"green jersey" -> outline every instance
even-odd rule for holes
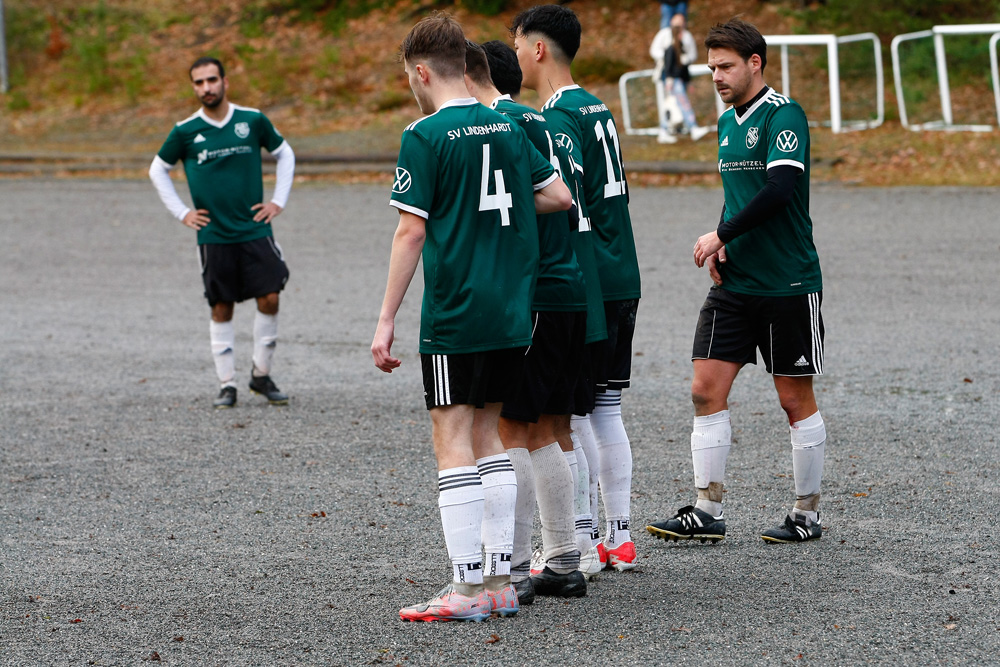
[[[576,126],[581,151],[584,191],[588,214],[595,236],[594,247],[604,300],[609,301],[636,299],[640,298],[640,278],[632,227],[628,207],[627,186],[616,126],[612,115],[603,102],[578,86],[574,85],[561,88],[541,108],[547,120],[553,124],[555,114],[564,114],[567,120]]]
[[[171,165],[182,159],[195,209],[207,209],[211,222],[199,230],[197,236],[198,244],[215,243],[222,244],[239,243],[272,236],[272,225],[252,220],[255,213],[250,208],[264,200],[260,148],[275,152],[284,144],[284,140],[265,115],[258,110],[230,104],[228,116],[221,123],[208,117],[203,109],[175,125],[158,153],[163,161]]]
[[[604,301],[594,248],[595,242],[583,190],[583,181],[581,143],[577,126],[568,115],[561,112],[543,109],[542,114],[548,123],[556,144],[556,154],[560,164],[560,170],[578,208],[579,218],[577,233],[571,234],[571,242],[584,277],[586,291],[587,309],[586,344],[607,339],[606,318],[604,308]]]
[[[728,219],[744,208],[764,187],[767,181],[767,169],[788,164],[801,170],[791,202],[777,214],[726,244],[727,261],[720,266],[724,289],[742,294],[781,296],[808,294],[822,290],[822,279],[818,257],[813,241],[809,204],[810,140],[806,116],[799,104],[770,89],[741,116],[737,117],[734,107],[728,109],[718,120],[719,164],[725,195],[724,219]]]
[[[574,231],[566,211],[537,216],[540,253],[539,271],[532,309],[536,311],[553,311],[574,312],[585,310],[587,305],[584,278],[571,243],[571,235]],[[556,170],[560,170],[559,161],[555,154],[555,147],[545,119],[532,108],[516,103],[508,94],[494,101],[491,107],[519,125],[531,143]]]
[[[559,178],[551,165],[534,149],[522,131],[502,115],[478,103],[474,98],[450,100],[434,113],[409,125],[403,132],[390,205],[426,219],[426,235],[422,254],[424,283],[419,352],[426,354],[463,354],[529,345],[531,341],[531,303],[539,264],[539,246],[533,194]]]

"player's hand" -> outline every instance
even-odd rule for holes
[[[401,364],[400,360],[392,357],[390,353],[394,338],[394,322],[391,321],[387,322],[380,321],[375,334],[371,347],[372,355],[375,366],[380,370],[387,373],[391,373],[393,369],[398,368]]]
[[[268,202],[267,204],[259,203],[251,207],[251,211],[257,211],[253,219],[256,222],[263,222],[268,224],[284,210],[279,206],[273,202]]]
[[[195,210],[190,210],[183,218],[182,223],[190,228],[197,230],[209,224],[210,220],[208,210],[204,209],[199,209]]]
[[[719,269],[719,265],[726,262],[725,245],[718,252],[708,257],[706,261],[710,276],[713,282],[716,286],[722,286],[722,278]]]
[[[695,244],[693,253],[696,266],[702,267],[710,256],[718,252],[724,245],[715,231],[714,231],[700,237]]]

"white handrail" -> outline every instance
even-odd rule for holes
[[[997,112],[998,126],[1000,126],[1000,66],[998,66],[997,45],[1000,40],[1000,32],[992,35],[989,43],[989,47],[991,63],[991,75]]]
[[[830,121],[821,123],[813,122],[812,125],[828,125],[834,133],[859,129],[868,129],[880,126],[884,121],[884,78],[881,45],[876,34],[870,32],[839,37],[832,35],[769,35],[764,37],[768,45],[780,47],[780,55],[782,66],[782,94],[790,96],[790,71],[788,53],[788,46],[826,46],[828,61],[828,77],[830,93]],[[855,120],[845,121],[842,117],[842,109],[840,89],[839,45],[871,40],[873,47],[876,81],[876,120]],[[627,92],[627,81],[646,76],[653,77],[656,71],[651,69],[625,73],[619,80],[619,91],[622,102],[624,121],[627,134],[657,134],[660,128],[633,128]],[[689,66],[692,77],[711,73],[706,64]],[[726,106],[716,94],[716,105],[720,116]],[[662,115],[663,100],[658,90],[657,100],[658,114]]]
[[[1000,23],[987,24],[939,25],[927,30],[898,35],[891,41],[891,52],[895,87],[901,123],[906,129],[913,130],[935,129],[975,131],[992,131],[993,125],[963,124],[954,124],[944,41],[944,35],[968,35],[1000,33]],[[912,125],[908,119],[902,82],[899,46],[903,41],[932,37],[934,46],[936,70],[937,74],[942,116],[941,120]],[[998,76],[994,74],[993,79],[998,111],[998,121],[1000,121],[1000,92],[998,92]],[[990,47],[991,63],[996,61],[995,51],[996,41],[991,39]]]

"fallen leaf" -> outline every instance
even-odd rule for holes
[[[406,583],[415,584],[417,583],[413,580],[409,578],[405,578]]]
[[[154,661],[158,662],[162,660],[160,656],[157,651],[153,651],[150,655],[140,658],[144,661]]]
[[[83,619],[79,618],[77,618],[70,621],[69,622],[74,624],[83,622]]]
[[[943,627],[947,630],[953,630],[957,628],[957,624],[953,623],[951,623],[946,625]]]
[[[174,637],[173,636],[173,641],[177,642],[181,642],[184,641],[184,637],[179,635]]]
[[[684,626],[679,626],[681,627],[671,628],[671,630],[679,632],[691,633],[693,630]]]
[[[854,493],[854,497],[867,497],[868,495],[867,493],[863,492],[856,492],[858,493]]]
[[[489,644],[493,644],[499,642],[501,638],[500,637],[500,636],[494,633],[489,638],[485,640],[485,643]]]
[[[964,384],[965,383],[973,383],[973,379],[967,377],[963,379]]]

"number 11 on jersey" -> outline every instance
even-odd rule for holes
[[[489,194],[490,166],[490,144],[484,144],[480,202],[479,211],[498,210],[501,216],[501,226],[510,226],[510,211],[513,205],[512,196],[505,189],[505,184],[502,169],[493,170],[493,176],[495,180],[495,194]]]

